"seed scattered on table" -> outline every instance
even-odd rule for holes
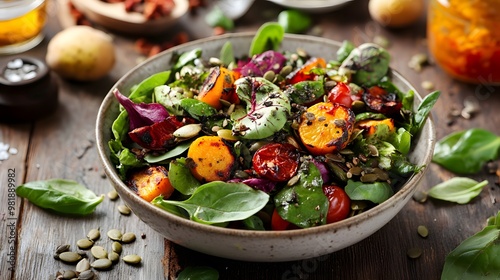
[[[91,280],[95,278],[95,273],[91,270],[88,270],[81,272],[78,277],[78,280]]]
[[[77,246],[81,249],[87,249],[91,248],[94,244],[95,243],[91,240],[87,238],[84,238],[77,241]]]
[[[121,231],[117,229],[112,229],[107,232],[107,236],[112,240],[117,241],[121,241],[121,239],[123,235]]]
[[[140,256],[133,254],[129,255],[127,255],[122,258],[125,263],[130,264],[139,264],[142,260],[142,258]]]
[[[417,227],[417,231],[420,236],[424,238],[426,238],[428,235],[428,231],[427,227],[426,227],[422,225],[421,225]]]
[[[120,205],[119,207],[118,205],[118,210],[121,214],[126,215],[130,215],[131,213],[131,211],[129,207],[125,205]]]
[[[59,255],[59,259],[62,261],[69,263],[74,263],[82,259],[82,256],[75,252],[64,252],[60,254]]]
[[[433,90],[434,88],[434,83],[433,83],[430,81],[424,81],[421,83],[421,87],[426,90]]]
[[[108,256],[108,259],[113,263],[114,263],[118,262],[120,257],[119,254],[113,251],[114,252],[110,252]]]
[[[91,252],[94,257],[98,259],[103,259],[107,258],[107,251],[101,246],[95,246],[91,248]]]
[[[87,235],[87,238],[93,241],[95,241],[99,239],[100,237],[100,232],[99,228],[95,229],[91,229]]]
[[[112,243],[112,251],[117,253],[120,254],[121,254],[122,250],[122,246],[121,243],[120,243],[116,241]]]
[[[416,202],[422,203],[426,202],[428,196],[426,192],[420,191],[416,191],[413,196],[413,200],[418,201]]]
[[[88,260],[89,259],[84,258],[78,262],[75,270],[80,273],[90,269],[90,264]]]
[[[95,261],[91,264],[91,267],[96,269],[99,270],[105,270],[111,267],[112,263],[111,260],[110,260],[106,258],[102,258]]]
[[[112,190],[108,192],[107,195],[109,199],[113,201],[117,199],[118,199],[119,196],[117,192],[115,191],[117,190]]]
[[[130,243],[134,241],[135,241],[136,237],[136,235],[134,233],[128,232],[124,234],[123,235],[121,239],[122,243]]]
[[[419,258],[420,257],[422,253],[422,249],[417,247],[413,247],[407,250],[407,256],[413,259]]]
[[[59,245],[56,249],[56,254],[58,255],[69,250],[70,249],[70,245],[68,244],[62,244],[64,245]]]
[[[77,273],[76,275],[75,271],[71,270],[65,270],[63,274],[62,273],[62,278],[65,279],[72,279],[77,277]]]

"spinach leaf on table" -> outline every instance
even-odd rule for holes
[[[188,266],[180,272],[177,278],[177,280],[215,280],[219,279],[219,274],[217,270],[211,267],[205,266]]]
[[[80,216],[91,214],[95,209],[103,200],[104,196],[96,196],[95,193],[75,181],[63,179],[51,179],[45,180],[28,182],[17,187],[16,190],[16,194],[21,197],[26,198],[32,203],[42,208],[49,209],[59,213],[77,215],[82,215]]]
[[[483,279],[481,280],[498,279],[500,275],[500,266],[499,262],[500,250],[500,210],[495,217],[491,217],[488,224],[481,231],[466,239],[446,257],[444,267],[441,276],[441,280],[455,279],[470,280]]]
[[[446,181],[435,186],[430,189],[428,195],[433,198],[447,201],[454,202],[461,204],[466,204],[474,198],[479,195],[482,190],[489,182],[486,180],[479,182],[469,178],[459,177],[455,177]]]
[[[477,128],[461,131],[450,134],[437,142],[435,148],[432,161],[451,171],[460,174],[473,174],[479,172],[488,161],[498,159],[500,147],[500,137],[487,130]]]

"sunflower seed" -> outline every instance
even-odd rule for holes
[[[125,243],[130,243],[136,240],[136,236],[135,234],[131,232],[128,232],[124,234],[123,235],[121,239],[122,242]]]
[[[70,249],[70,245],[68,244],[62,244],[64,245],[60,245],[56,248],[56,252],[54,252],[58,255],[69,250]]]
[[[201,130],[202,129],[201,124],[188,124],[179,128],[173,132],[173,135],[176,137],[180,138],[187,139],[197,136]]]
[[[103,259],[98,259],[91,264],[91,267],[96,269],[99,270],[105,270],[111,267],[112,263],[111,260],[110,260],[106,258],[101,258]]]
[[[82,256],[75,252],[64,252],[60,254],[59,255],[59,259],[62,261],[69,263],[74,263],[82,259]]]
[[[107,251],[101,246],[95,246],[91,248],[91,252],[93,256],[97,259],[102,259],[107,258]]]
[[[116,241],[112,243],[112,251],[118,253],[119,255],[122,251],[122,247],[121,243],[120,243]]]
[[[115,241],[120,241],[123,235],[121,231],[117,229],[112,229],[107,232],[107,236],[111,239]]]
[[[91,270],[87,270],[82,272],[81,272],[78,277],[79,280],[91,280],[95,278],[95,275],[93,271]]]
[[[112,190],[108,192],[107,195],[109,199],[114,201],[114,200],[118,199],[119,196],[117,192],[115,191],[117,190]]]
[[[92,229],[88,232],[87,237],[89,239],[93,241],[95,241],[99,239],[100,237],[100,231],[97,227],[97,229]]]
[[[120,205],[119,207],[118,205],[118,210],[121,214],[126,215],[130,215],[131,213],[131,211],[129,207],[125,205]]]
[[[379,153],[377,147],[371,144],[368,144],[367,147],[369,151],[371,156],[378,157],[379,155]]]
[[[116,263],[119,259],[119,254],[115,252],[111,252],[108,254],[108,258],[111,262]]]
[[[127,255],[122,258],[125,263],[132,264],[139,264],[142,260],[143,259],[139,256],[134,254],[130,255]]]
[[[77,246],[81,249],[88,249],[92,247],[94,243],[93,241],[88,239],[89,238],[85,238],[77,241]]]
[[[221,129],[217,131],[217,135],[221,138],[230,141],[235,141],[239,139],[232,134],[232,130],[228,129]]]
[[[82,272],[90,269],[90,264],[88,260],[89,259],[84,258],[78,262],[75,270],[80,273]]]
[[[287,183],[287,186],[292,186],[294,185],[299,181],[300,177],[299,175],[297,175],[293,176]]]

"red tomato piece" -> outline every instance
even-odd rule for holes
[[[274,209],[271,219],[271,229],[274,230],[286,230],[289,228],[290,224],[291,223],[285,220],[281,217],[276,209]]]
[[[350,212],[350,198],[342,188],[337,186],[331,185],[326,185],[322,187],[324,193],[327,197],[329,201],[329,207],[327,215],[327,223],[333,223],[347,218]]]
[[[271,143],[265,145],[256,151],[253,157],[253,167],[257,174],[262,177],[272,181],[279,181],[277,182],[287,181],[295,175],[298,169],[299,163],[299,154],[297,149],[293,145],[286,143]]]
[[[392,115],[399,114],[399,112],[402,107],[402,103],[399,101],[397,101],[397,94],[387,92],[384,88],[377,86],[373,86],[366,90],[363,94],[363,99],[365,103],[370,109],[370,110],[375,112],[380,113],[387,115]]]
[[[328,100],[333,103],[336,103],[344,105],[346,107],[351,108],[353,100],[351,96],[351,90],[349,86],[344,83],[340,82],[336,84],[336,86],[331,89],[328,94]]]

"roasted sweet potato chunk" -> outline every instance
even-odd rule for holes
[[[232,171],[235,164],[235,158],[231,150],[219,136],[203,136],[198,138],[191,144],[187,155],[190,160],[188,166],[195,177],[202,182],[221,181],[227,181],[230,177]]]
[[[150,167],[136,171],[131,174],[129,179],[128,184],[130,188],[136,191],[139,196],[149,202],[158,196],[161,195],[166,199],[170,197],[174,191],[174,189],[170,182],[168,178],[168,172],[165,167],[161,166],[150,166]]]

